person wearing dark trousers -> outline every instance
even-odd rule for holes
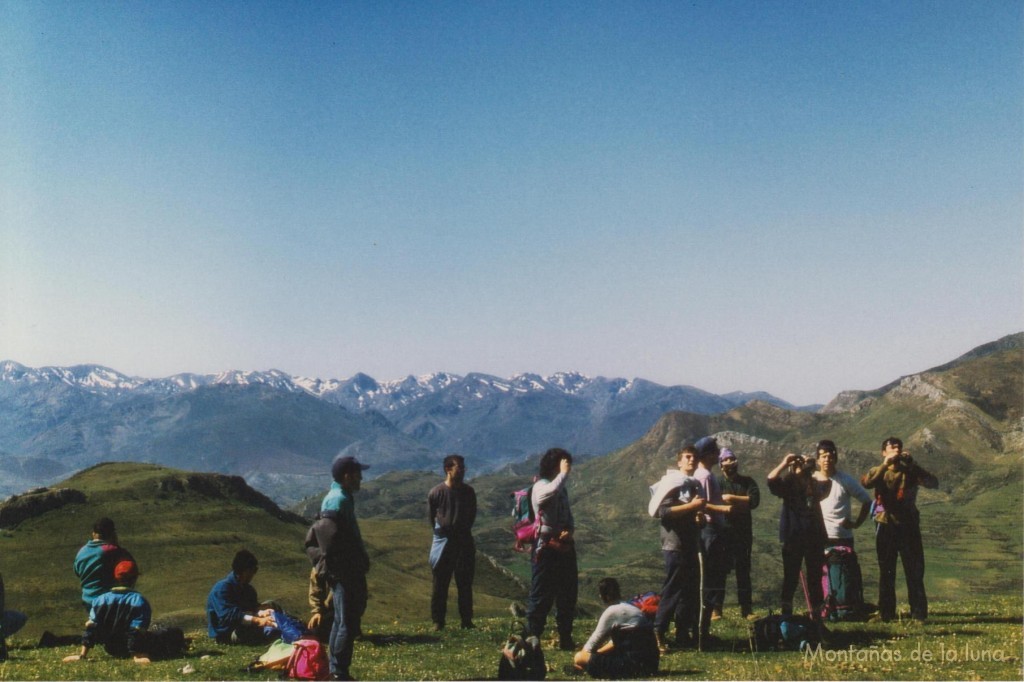
[[[307,534],[305,544],[307,555],[321,578],[331,585],[334,620],[329,638],[329,666],[332,679],[350,680],[355,638],[361,635],[362,618],[367,606],[368,592],[366,576],[370,568],[370,560],[364,544],[356,517],[354,496],[361,488],[362,472],[369,467],[350,456],[338,456],[332,464],[333,485],[322,502],[319,515]]]
[[[798,584],[801,564],[805,565],[805,571],[811,619],[820,623],[820,614],[823,597],[821,579],[827,536],[819,502],[825,495],[825,484],[813,477],[815,462],[813,458],[806,458],[790,453],[768,474],[767,481],[770,492],[783,500],[780,518],[779,536],[782,543],[783,579],[781,594],[781,610],[783,614],[791,614],[793,598]]]
[[[699,647],[713,643],[710,636],[710,626],[715,605],[725,589],[727,573],[727,540],[724,534],[725,515],[731,512],[730,506],[725,504],[716,478],[712,473],[712,468],[718,461],[720,450],[716,440],[711,437],[705,437],[698,440],[694,445],[698,453],[698,466],[694,475],[704,488],[704,496],[707,501],[705,508],[705,522],[701,532],[701,538],[703,554],[703,581],[702,608],[700,614]]]
[[[93,647],[101,644],[111,656],[122,658],[132,658],[136,664],[148,665],[153,660],[180,656],[188,646],[181,628],[150,628],[152,613],[150,604],[135,588],[139,572],[134,560],[123,560],[114,567],[115,586],[95,599],[90,609],[90,614],[82,640],[81,652],[63,658],[65,663],[85,660]]]
[[[573,663],[576,670],[588,672],[592,677],[606,679],[642,678],[649,679],[657,673],[660,655],[649,621],[638,607],[622,600],[621,589],[616,578],[602,578],[598,584],[599,595],[606,607],[599,619],[596,629],[580,651],[575,654]]]
[[[719,457],[719,464],[723,475],[717,479],[722,492],[722,501],[729,505],[731,510],[724,518],[724,530],[727,550],[726,571],[735,570],[738,603],[743,617],[752,619],[752,583],[751,578],[753,537],[751,512],[760,505],[760,490],[753,478],[740,474],[736,455],[729,448],[722,448]],[[721,617],[724,600],[724,591],[716,595],[712,618]]]
[[[237,551],[232,560],[232,570],[226,577],[216,583],[209,593],[206,606],[208,635],[221,644],[266,644],[275,639],[265,628],[273,623],[271,605],[261,604],[252,582],[259,568],[258,559],[249,551],[244,549]]]
[[[876,547],[879,569],[879,618],[885,622],[896,618],[896,595],[895,590],[897,557],[901,559],[907,585],[911,617],[923,623],[928,617],[928,602],[924,584],[925,565],[919,515],[916,500],[919,487],[938,488],[938,479],[915,462],[908,452],[904,451],[902,441],[894,436],[882,442],[882,463],[870,469],[861,481],[865,488],[873,489],[875,494],[874,519],[876,523]]]
[[[462,629],[473,629],[473,583],[475,570],[476,552],[472,529],[477,513],[477,500],[474,488],[464,482],[466,470],[464,457],[453,453],[444,459],[445,481],[434,487],[428,494],[428,517],[433,530],[433,540],[429,560],[432,572],[431,618],[437,631],[445,628],[449,587],[454,574],[458,596],[458,606]]]
[[[533,484],[531,500],[539,521],[539,533],[532,550],[532,579],[526,606],[526,630],[528,636],[541,637],[552,605],[556,608],[556,623],[558,631],[558,648],[568,651],[574,650],[573,629],[578,591],[578,567],[574,536],[575,525],[566,488],[572,465],[572,455],[561,448],[551,448],[542,456],[539,467],[539,479]]]
[[[20,611],[6,610],[4,584],[2,575],[0,575],[0,662],[8,660],[7,638],[20,630],[28,620],[27,616]]]
[[[704,492],[699,482],[693,477],[696,467],[697,452],[693,446],[686,446],[677,455],[677,469],[669,470],[661,480],[652,487],[652,496],[648,512],[660,520],[660,539],[665,568],[665,577],[654,622],[655,637],[660,652],[669,653],[667,635],[670,624],[675,623],[675,646],[682,648],[697,645],[700,608],[700,517],[705,505]]]

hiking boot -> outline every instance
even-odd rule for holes
[[[558,641],[558,648],[563,651],[574,651],[576,647],[575,643],[571,635],[566,636],[559,636]]]
[[[721,620],[723,616],[721,609],[714,609],[711,614],[710,619],[713,621]]]
[[[461,623],[461,628],[464,629],[475,629],[475,627],[474,623],[470,620],[466,620]]]
[[[745,619],[752,622],[758,620],[758,616],[756,614],[752,613],[748,613],[744,615]]]
[[[433,631],[438,632],[443,631],[445,627],[445,623],[441,622],[435,622],[433,626]]]
[[[673,644],[673,648],[678,650],[693,649],[697,649],[697,639],[693,635],[678,635]]]
[[[660,655],[666,655],[669,651],[669,647],[667,642],[665,638],[665,634],[656,632],[655,635],[657,645]]]

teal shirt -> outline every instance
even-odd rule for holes
[[[363,546],[360,530],[356,519],[354,497],[343,489],[339,483],[333,481],[330,488],[323,500],[321,506],[321,512],[328,511],[338,512],[338,528],[350,530],[354,539],[359,546]]]

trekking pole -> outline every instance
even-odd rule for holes
[[[757,679],[764,679],[764,676],[760,668],[760,662],[757,651],[755,630],[753,625],[749,625],[748,636],[748,640],[757,675]]]
[[[809,615],[813,618],[815,617],[814,607],[812,606],[808,586],[807,578],[803,569],[800,569],[799,576],[801,585],[805,598],[805,602],[807,606]]]
[[[700,603],[698,629],[698,651],[703,651],[703,637],[705,606],[704,583],[704,553],[702,551],[698,552],[699,569],[700,579],[699,577]]]

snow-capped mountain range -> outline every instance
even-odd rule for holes
[[[765,393],[717,395],[689,386],[664,386],[642,379],[592,378],[573,371],[544,376],[526,373],[506,379],[476,372],[462,376],[443,372],[381,383],[362,372],[344,380],[292,376],[280,371],[228,371],[217,374],[183,374],[151,379],[129,376],[100,365],[30,368],[13,361],[0,362],[0,460],[6,465],[0,473],[0,492],[40,482],[96,462],[117,459],[151,461],[173,466],[242,474],[252,480],[261,476],[323,475],[325,463],[342,450],[362,456],[375,464],[374,474],[393,469],[433,467],[435,458],[453,450],[472,458],[477,471],[485,471],[556,445],[587,454],[604,454],[638,439],[665,412],[679,410],[703,414],[721,413],[758,398],[791,409],[791,405]]]
[[[11,360],[0,362],[0,382],[32,385],[58,382],[97,394],[116,396],[132,392],[154,395],[167,395],[186,392],[210,385],[265,386],[278,390],[305,393],[359,412],[370,410],[392,412],[456,385],[466,400],[481,399],[493,393],[522,396],[530,393],[545,392],[575,396],[626,395],[637,386],[683,389],[705,397],[719,406],[732,407],[757,399],[794,409],[794,405],[765,393],[734,393],[718,396],[688,386],[666,387],[643,380],[591,378],[577,372],[559,372],[546,377],[530,373],[504,378],[478,373],[463,376],[442,372],[380,382],[362,372],[343,380],[293,376],[279,370],[253,371],[231,370],[215,374],[184,373],[151,379],[129,376],[100,365],[31,368]]]

